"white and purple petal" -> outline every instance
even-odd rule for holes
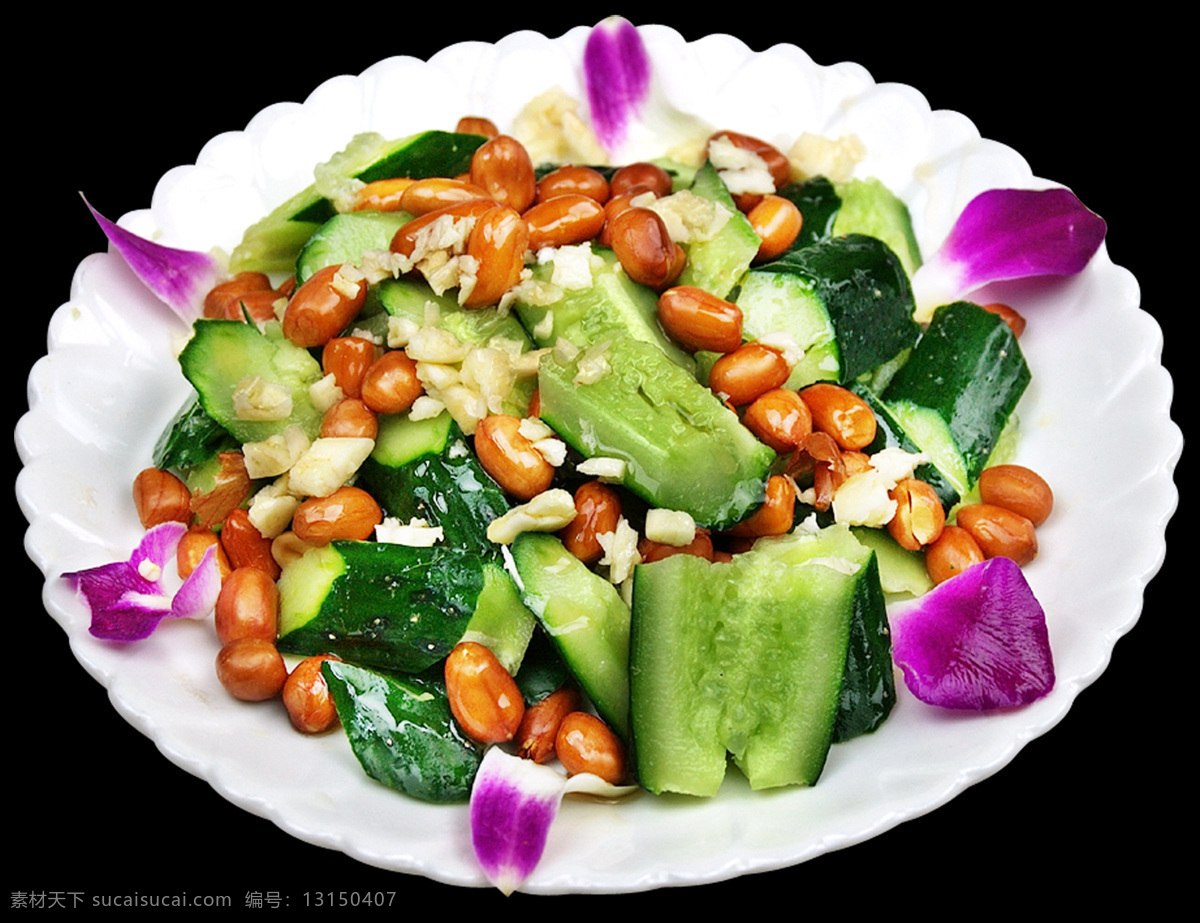
[[[625,141],[632,122],[639,117],[650,92],[652,71],[650,61],[640,35],[632,24],[620,17],[613,16],[604,20],[590,31],[584,52],[584,74],[593,130],[603,147],[611,153]]]
[[[221,280],[221,270],[217,261],[209,254],[163,246],[141,237],[119,226],[102,215],[84,198],[85,204],[114,247],[147,288],[184,320],[190,323],[201,315],[205,295]]]
[[[552,767],[511,755],[497,747],[491,747],[485,755],[474,781],[470,802],[472,837],[475,853],[488,880],[507,895],[516,890],[532,873],[542,856],[548,832],[557,812],[566,788],[566,777]]]
[[[942,246],[914,273],[914,292],[921,313],[928,314],[939,305],[948,303],[990,283],[1039,276],[1069,276],[1084,270],[1106,235],[1106,222],[1084,206],[1072,192],[1062,187],[1041,190],[997,189],[983,192],[967,204]]]
[[[215,607],[221,588],[221,577],[216,555],[216,546],[209,546],[192,572],[183,582],[171,601],[171,615],[180,618],[200,618],[205,616]]]
[[[1008,558],[997,557],[979,563],[944,582],[909,607],[891,616],[893,658],[903,673],[906,685],[922,702],[946,708],[984,710],[1025,705],[1043,697],[1054,688],[1055,672],[1044,613],[1018,565]]]

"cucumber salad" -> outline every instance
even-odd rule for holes
[[[935,255],[920,253],[905,203],[878,179],[855,176],[855,139],[803,137],[788,151],[727,126],[697,134],[656,158],[615,163],[598,149],[592,160],[544,160],[545,138],[466,112],[457,124],[397,139],[361,134],[314,172],[314,182],[253,225],[217,270],[198,259],[204,290],[177,362],[193,393],[163,432],[132,493],[147,538],[127,563],[68,574],[91,609],[93,635],[122,642],[146,638],[166,615],[215,615],[218,680],[238,700],[279,700],[299,733],[346,736],[362,769],[381,784],[427,803],[470,803],[475,851],[489,878],[510,891],[533,870],[546,835],[517,804],[577,791],[617,801],[635,792],[712,797],[734,771],[754,789],[817,785],[832,746],[874,731],[890,718],[900,677],[927,707],[986,709],[1030,703],[1054,687],[1043,615],[1019,571],[1038,554],[1037,528],[1053,511],[1052,487],[1021,463],[1015,410],[1032,377],[1019,344],[1025,321],[1014,307],[956,297],[922,303],[913,279]],[[888,601],[919,598],[911,623],[889,620]],[[1053,212],[1058,203],[1012,203],[1002,209]],[[178,590],[163,590],[163,568],[178,571]],[[190,257],[175,251],[151,257],[177,263]],[[534,839],[531,856],[512,844]]]

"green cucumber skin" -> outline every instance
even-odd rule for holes
[[[776,454],[744,428],[737,417],[706,388],[650,344],[630,339],[612,340],[605,352],[610,369],[592,384],[575,384],[578,361],[561,364],[551,352],[542,357],[539,374],[542,419],[585,458],[600,456],[619,458],[627,462],[623,484],[655,507],[689,512],[700,526],[721,530],[741,520],[762,503],[765,482]]]
[[[810,246],[786,253],[778,260],[756,267],[756,271],[790,273],[801,277],[825,306],[835,330],[840,364],[837,381],[845,383],[873,370],[915,344],[920,336],[920,328],[912,318],[915,305],[908,277],[895,254],[881,240],[861,235],[849,235],[816,242]]]
[[[206,412],[198,396],[194,394],[181,408],[159,437],[152,454],[154,466],[164,470],[185,470],[193,468],[207,461],[221,451],[239,451],[240,446],[227,431]]]
[[[459,803],[467,801],[482,757],[482,749],[467,738],[454,721],[441,683],[387,676],[354,664],[328,660],[322,664],[322,672],[354,754],[368,776],[390,788],[423,801],[438,803]]]
[[[369,666],[408,673],[421,672],[445,657],[466,632],[484,585],[487,559],[479,553],[451,547],[417,548],[387,543],[336,541],[317,553],[340,556],[343,567],[317,600],[300,593],[305,610],[281,610],[279,651],[307,656],[333,652],[343,659]],[[304,565],[304,560],[285,569],[280,582],[281,597],[291,597],[290,584]]]
[[[886,405],[907,403],[935,411],[945,422],[965,464],[968,487],[976,482],[1032,376],[1015,337],[1003,319],[970,302],[958,302],[938,308],[907,363],[897,372],[881,396]]]
[[[800,183],[795,183],[780,190],[779,194],[793,202],[801,210],[802,220],[801,232],[788,250],[800,249],[832,236],[833,224],[842,203],[833,184],[826,177],[818,176]]]
[[[425,519],[430,525],[443,527],[446,544],[494,555],[497,547],[486,538],[488,525],[509,510],[510,504],[501,489],[482,467],[459,428],[446,413],[433,421],[414,425],[403,416],[382,420],[374,452],[359,469],[357,483],[374,496],[386,514],[406,522],[413,518]],[[409,458],[388,453],[393,437],[419,428],[433,440],[409,451],[417,452]]]
[[[896,701],[895,679],[885,598],[880,584],[878,556],[873,552],[856,585],[846,664],[832,736],[833,743],[839,743],[875,730],[887,719]]]

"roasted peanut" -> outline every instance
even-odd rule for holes
[[[339,333],[360,311],[365,301],[368,287],[366,279],[354,276],[340,265],[332,265],[319,270],[299,286],[289,301],[283,319],[283,330],[286,337],[295,344],[307,348],[322,346]]]
[[[191,508],[195,516],[195,524],[204,528],[213,528],[223,521],[230,511],[242,505],[252,492],[252,483],[248,475],[243,454],[239,452],[218,452],[219,470],[215,473],[210,489],[206,491],[197,490],[191,497]]]
[[[802,215],[798,207],[790,200],[777,195],[765,195],[747,212],[747,218],[751,226],[760,239],[760,244],[756,256],[756,261],[761,262],[777,258],[789,249],[799,235],[802,225]]]
[[[710,137],[710,141],[723,138],[736,147],[752,152],[764,161],[772,177],[776,190],[782,189],[791,182],[791,168],[787,157],[773,145],[754,137],[737,132],[721,131],[715,133]]]
[[[377,414],[397,414],[409,409],[423,392],[424,388],[417,375],[416,363],[402,350],[391,350],[384,353],[369,366],[363,378],[361,389],[361,400],[369,410]]]
[[[1037,555],[1038,545],[1033,523],[1026,517],[1003,507],[985,503],[962,506],[955,515],[955,523],[969,533],[987,558],[1006,556],[1022,566],[1032,561]]]
[[[184,482],[170,472],[152,467],[143,470],[135,477],[132,488],[133,499],[138,516],[143,528],[148,529],[166,522],[192,523],[193,515],[191,504],[191,494]]]
[[[851,477],[857,474],[868,471],[872,466],[870,460],[870,456],[864,452],[858,451],[846,451],[841,453],[842,460],[845,467],[847,477]]]
[[[568,714],[579,709],[581,702],[580,693],[573,686],[563,686],[527,709],[515,736],[518,754],[537,763],[544,763],[554,758],[556,737],[563,718]]]
[[[215,627],[218,638],[223,645],[240,638],[256,638],[274,643],[277,637],[279,596],[275,580],[264,571],[254,567],[240,567],[233,570],[223,584],[215,606]]]
[[[956,525],[946,525],[938,539],[925,549],[925,565],[927,573],[934,583],[938,584],[962,572],[971,566],[985,560],[985,555],[968,531]]]
[[[444,669],[447,696],[452,714],[465,733],[473,739],[483,743],[499,743],[511,740],[517,733],[525,712],[524,700],[513,678],[487,647],[475,642],[459,642],[446,659]]]
[[[565,716],[560,724],[555,746],[556,755],[569,775],[587,772],[598,776],[611,784],[619,784],[627,778],[628,770],[624,746],[616,735],[603,721],[588,712],[576,711]]]
[[[647,162],[635,162],[618,168],[613,174],[609,182],[611,195],[616,196],[632,192],[652,191],[657,199],[672,194],[673,182],[669,173],[658,165]]]
[[[481,135],[488,138],[493,138],[499,135],[499,129],[491,120],[482,117],[464,116],[457,122],[455,130],[457,133]]]
[[[1053,510],[1053,494],[1050,487],[1042,477],[1026,467],[1018,465],[998,465],[983,470],[978,483],[981,500],[986,503],[1006,508],[1027,518],[1036,526],[1041,525]]]
[[[293,531],[301,540],[314,545],[324,545],[335,540],[364,540],[370,537],[376,527],[382,520],[382,512],[378,504],[370,494],[358,487],[342,486],[326,497],[312,497],[300,504],[293,517]]]
[[[599,481],[588,481],[577,488],[573,496],[577,513],[573,522],[558,533],[567,550],[586,564],[593,564],[602,557],[604,552],[596,535],[615,531],[619,522],[622,509],[620,499],[615,489]]]
[[[535,251],[545,247],[557,247],[581,243],[592,239],[600,232],[605,220],[604,207],[593,198],[580,194],[562,194],[541,201],[522,214],[529,230],[528,248]]]
[[[524,255],[530,244],[530,230],[525,220],[512,208],[505,206],[495,206],[478,217],[468,239],[466,254],[478,261],[473,285],[461,302],[467,309],[497,304],[505,293],[519,282],[524,265]]]
[[[259,272],[241,272],[230,279],[215,286],[205,297],[202,316],[213,319],[236,319],[240,317],[240,312],[231,316],[229,306],[239,298],[255,292],[273,292],[273,286],[268,276]]]
[[[363,337],[349,336],[339,336],[331,339],[325,344],[322,353],[322,368],[326,375],[333,375],[336,383],[345,397],[356,398],[361,395],[362,382],[367,370],[376,358],[376,346],[372,341]]]
[[[799,392],[812,414],[814,430],[825,432],[832,436],[840,448],[847,450],[860,450],[870,445],[874,440],[877,429],[877,421],[869,405],[862,398],[845,388],[831,383],[818,383],[805,388]]]
[[[446,217],[456,220],[477,220],[480,215],[496,207],[496,202],[491,199],[472,199],[452,204],[426,213],[413,219],[398,230],[391,241],[390,250],[406,257],[413,257],[417,244],[426,228],[434,222]]]
[[[785,388],[778,388],[767,392],[757,398],[748,405],[742,418],[742,423],[763,442],[780,454],[786,454],[794,451],[812,431],[812,416],[808,407],[796,392]]]
[[[657,305],[658,319],[669,336],[689,351],[706,350],[723,353],[730,353],[741,345],[743,317],[741,309],[735,304],[694,286],[675,286],[664,291],[659,297]]]
[[[1026,322],[1023,316],[1009,305],[1001,303],[990,303],[982,306],[984,310],[998,315],[1008,324],[1014,336],[1020,337],[1026,327]]]
[[[812,502],[815,509],[823,511],[829,508],[836,490],[847,478],[847,468],[843,454],[832,436],[820,431],[813,431],[802,442],[788,463],[785,473],[799,481],[811,477],[815,497]]]
[[[610,198],[610,186],[608,180],[598,171],[590,167],[569,164],[558,168],[544,175],[537,183],[537,201],[541,202],[553,197],[566,194],[577,194],[586,196],[603,205]]]
[[[279,576],[279,568],[271,554],[271,542],[260,533],[258,528],[251,522],[248,511],[240,507],[231,511],[225,518],[222,525],[220,540],[231,566],[235,569],[249,567],[261,569],[273,579]]]
[[[224,688],[236,698],[245,701],[263,701],[279,695],[287,678],[287,670],[285,662],[273,643],[259,638],[240,638],[224,645],[219,652],[216,661],[216,670],[218,679]]]
[[[756,537],[785,534],[791,530],[794,524],[794,511],[796,496],[795,486],[791,479],[782,475],[774,475],[767,479],[766,496],[761,506],[746,519],[729,530],[730,535],[741,537]]]
[[[895,513],[887,525],[889,533],[900,546],[912,552],[934,542],[940,537],[945,525],[945,514],[941,501],[936,492],[928,483],[916,478],[904,478],[888,494],[898,504]]]
[[[491,199],[489,193],[482,188],[469,182],[443,177],[431,177],[412,181],[404,190],[400,199],[401,209],[415,216],[422,215],[450,205],[475,199]]]
[[[360,398],[345,398],[334,405],[323,415],[320,434],[324,438],[335,437],[359,437],[375,439],[378,434],[378,424],[377,415]]]
[[[204,554],[210,547],[214,547],[218,568],[223,581],[233,571],[226,554],[220,543],[219,537],[211,528],[193,527],[182,536],[176,550],[176,564],[179,577],[186,579],[199,564]]]
[[[536,200],[537,184],[534,168],[526,148],[516,139],[507,135],[498,135],[484,143],[473,154],[470,167],[470,182],[486,191],[489,197],[519,213],[524,211]]]
[[[336,655],[322,654],[308,657],[296,666],[288,676],[282,689],[282,699],[294,727],[304,733],[314,734],[323,732],[337,723],[338,715],[332,694],[320,668],[326,660],[341,660]]]
[[[478,423],[474,436],[475,451],[483,468],[505,491],[522,500],[529,500],[550,487],[556,469],[534,446],[531,440],[519,432],[521,418],[504,414],[494,414],[486,417]]]
[[[353,210],[358,211],[366,210],[387,212],[402,211],[402,194],[415,180],[411,178],[388,178],[370,182],[355,192]]]
[[[757,342],[749,342],[717,359],[710,370],[709,381],[710,389],[719,395],[724,395],[731,404],[738,407],[749,404],[769,391],[782,387],[789,377],[791,370],[781,352],[773,348]]]
[[[675,280],[683,266],[677,264],[676,245],[670,238],[665,224],[659,215],[647,208],[631,207],[617,214],[608,225],[612,248],[627,275],[637,282],[659,291]]]
[[[648,190],[640,190],[635,192],[612,196],[604,204],[605,220],[597,239],[597,243],[604,247],[612,248],[612,225],[617,216],[632,207],[632,200],[638,192]]]

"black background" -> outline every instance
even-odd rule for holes
[[[819,893],[836,897],[847,913],[969,914],[989,905],[1026,909],[1049,898],[1073,905],[1137,894],[1152,906],[1178,887],[1173,829],[1194,809],[1193,706],[1178,677],[1194,671],[1195,594],[1181,579],[1185,508],[1168,531],[1169,561],[1148,590],[1141,621],[1116,647],[1110,668],[1050,734],[1029,744],[1008,767],[938,810],[866,843],[789,869],[696,888],[607,899],[611,906],[765,910],[761,897],[783,897],[801,913]],[[106,246],[76,194],[83,189],[112,217],[148,205],[156,179],[173,165],[192,162],[209,136],[242,128],[258,110],[275,101],[300,100],[322,81],[399,52],[425,58],[451,40],[495,40],[518,26],[554,35],[603,15],[501,17],[478,13],[417,27],[401,12],[395,23],[356,16],[315,23],[292,13],[269,20],[235,10],[228,19],[189,17],[187,27],[153,23],[156,36],[131,21],[115,38],[97,22],[74,20],[32,70],[4,64],[11,92],[8,175],[16,201],[9,206],[7,317],[19,325],[9,413],[14,421],[25,409],[23,381],[45,347],[45,322],[68,296],[72,270],[81,258]],[[1166,216],[1195,210],[1185,175],[1191,164],[1158,110],[1161,75],[1150,62],[1170,57],[1145,44],[1145,26],[1122,24],[1104,38],[1040,18],[1037,28],[896,17],[873,19],[857,11],[796,19],[759,10],[756,26],[656,16],[641,7],[634,22],[667,22],[692,39],[710,31],[730,31],[758,51],[780,40],[800,45],[820,64],[857,60],[877,79],[917,86],[935,108],[962,111],[989,137],[1022,151],[1036,174],[1065,183],[1109,222],[1109,255],[1140,279],[1143,305],[1165,330],[1164,362],[1180,383],[1184,317],[1194,312],[1195,293],[1168,266],[1182,260]],[[451,898],[454,914],[504,904],[493,891],[462,891],[376,869],[302,842],[227,803],[205,783],[174,767],[112,710],[102,689],[74,662],[61,631],[32,595],[9,619],[8,676],[9,841],[17,848],[3,875],[10,891],[218,892],[281,891],[297,903],[305,889],[395,890],[407,895]],[[20,546],[24,520],[13,505],[9,596],[42,583]],[[1123,459],[1139,450],[1112,433],[1113,485],[1121,483]],[[107,796],[87,793],[98,771],[104,774]],[[1188,430],[1191,415],[1177,397],[1174,418]],[[519,911],[537,898],[516,894],[507,905]],[[1190,488],[1181,466],[1176,482]]]

